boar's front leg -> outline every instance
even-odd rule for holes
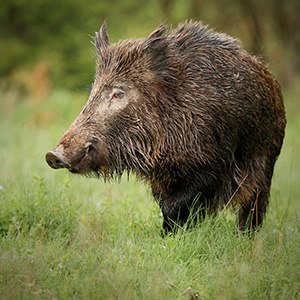
[[[179,227],[184,225],[187,223],[188,227],[192,226],[200,219],[204,219],[206,211],[208,207],[207,194],[204,194],[194,188],[187,188],[185,189],[171,194],[166,197],[161,197],[160,201],[160,205],[163,215],[163,228],[166,233],[172,231],[176,231]]]

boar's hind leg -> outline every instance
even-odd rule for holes
[[[238,221],[240,230],[243,231],[249,229],[254,229],[261,225],[264,216],[268,205],[270,192],[271,180],[273,172],[274,164],[274,160],[269,161],[262,158],[253,161],[251,168],[252,171],[249,175],[247,179],[250,179],[245,182],[249,189],[245,192],[251,195],[248,201],[242,201],[240,210],[239,211],[239,217]]]
[[[253,197],[250,199],[252,200],[248,206],[242,206],[239,211],[239,229],[242,231],[249,229],[254,229],[258,227],[262,223],[264,215],[266,211],[268,200],[269,193],[267,193],[258,189],[255,193]]]

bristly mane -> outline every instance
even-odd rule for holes
[[[185,22],[173,30],[169,26],[159,25],[146,39],[130,40],[121,41],[115,44],[109,45],[109,39],[106,32],[106,27],[105,23],[96,34],[94,44],[98,52],[97,73],[113,80],[116,78],[129,78],[133,80],[142,80],[141,73],[146,77],[147,84],[152,79],[154,84],[158,84],[162,88],[165,86],[167,88],[177,85],[185,70],[185,60],[190,60],[193,53],[203,50],[210,48],[220,48],[224,51],[232,52],[241,50],[238,40],[232,38],[224,34],[216,33],[201,23]]]

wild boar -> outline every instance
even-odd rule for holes
[[[160,205],[164,217],[163,228],[168,231],[186,223],[192,213],[198,212],[202,217],[207,213],[214,213],[228,204],[239,208],[238,224],[240,229],[254,228],[261,224],[267,208],[274,165],[282,147],[286,123],[284,106],[280,86],[261,61],[247,53],[238,41],[225,34],[217,33],[198,22],[185,22],[173,30],[166,26],[160,25],[145,39],[129,40],[110,45],[105,25],[96,33],[95,44],[98,53],[94,83],[88,100],[81,113],[61,139],[53,152],[46,153],[46,161],[53,169],[66,168],[72,173],[91,174],[109,179],[119,177],[125,172],[131,172],[151,185],[153,195]]]

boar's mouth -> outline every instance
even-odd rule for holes
[[[76,156],[73,163],[68,165],[67,168],[71,173],[81,174],[85,174],[91,171],[90,165],[91,157],[91,152],[94,151],[94,147],[91,145],[90,145],[84,149]]]
[[[92,162],[92,158],[95,154],[95,148],[90,144],[77,154],[73,156],[72,162],[67,160],[60,149],[61,148],[57,148],[53,151],[48,152],[45,157],[46,161],[51,168],[56,169],[64,168],[68,169],[71,173],[82,174],[86,174],[92,172],[99,172],[93,166]]]

